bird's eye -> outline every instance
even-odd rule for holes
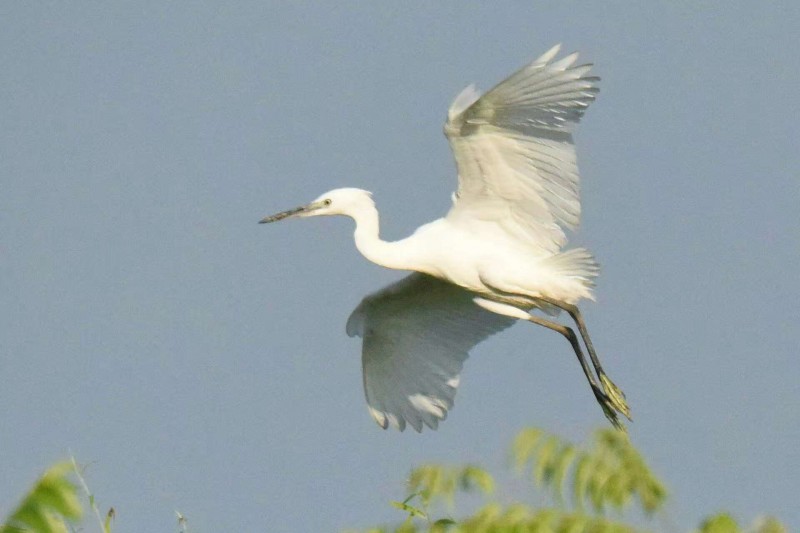
[[[329,199],[325,199],[323,202],[324,205],[327,206],[331,205],[332,201]]]

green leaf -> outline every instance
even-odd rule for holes
[[[738,533],[741,531],[736,521],[728,514],[724,513],[720,513],[720,514],[710,517],[703,521],[700,528],[700,533]]]
[[[554,436],[548,436],[541,445],[538,450],[536,463],[534,469],[534,477],[535,481],[538,486],[543,486],[552,479],[552,473],[553,469],[552,462],[562,440]]]
[[[534,428],[528,428],[521,431],[514,440],[512,447],[512,455],[514,459],[515,467],[520,473],[526,464],[530,461],[539,442],[539,439],[545,434],[542,430]]]
[[[422,510],[402,502],[393,501],[389,503],[394,507],[408,513],[410,517],[418,517],[423,519],[427,519],[427,514]]]
[[[82,509],[74,486],[68,477],[72,470],[72,463],[65,462],[57,464],[46,471],[39,479],[17,508],[7,519],[5,524],[0,528],[0,532],[4,533],[19,530],[30,530],[42,533],[59,533],[67,531],[66,520],[77,520],[82,515]]]
[[[435,521],[430,527],[430,533],[444,533],[448,531],[452,526],[456,526],[457,524],[455,521],[449,518],[443,518]]]
[[[486,494],[491,494],[494,490],[495,483],[493,477],[485,470],[476,466],[470,465],[463,468],[459,477],[459,484],[462,489],[469,491],[476,487]]]
[[[576,466],[575,470],[573,488],[573,497],[575,504],[579,509],[583,509],[584,505],[584,496],[587,492],[593,468],[594,458],[586,454],[581,454]]]
[[[564,504],[564,481],[567,471],[573,463],[576,456],[576,448],[572,445],[566,445],[562,447],[554,461],[553,470],[552,488],[556,495],[557,502]]]

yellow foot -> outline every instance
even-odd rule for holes
[[[600,374],[600,380],[606,397],[610,406],[617,411],[622,414],[627,418],[632,421],[629,407],[626,402],[624,393],[604,374]]]

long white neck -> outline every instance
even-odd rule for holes
[[[407,240],[392,242],[383,241],[379,236],[379,214],[373,203],[365,205],[349,215],[354,219],[356,226],[354,237],[356,246],[362,255],[372,262],[388,268],[404,270],[414,270],[411,265]]]

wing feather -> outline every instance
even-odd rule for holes
[[[471,86],[461,93],[451,106],[444,129],[455,157],[459,178],[455,202],[447,217],[453,222],[486,232],[494,232],[541,253],[555,254],[566,242],[565,230],[576,230],[580,221],[579,176],[572,131],[599,90],[596,85],[600,78],[587,75],[592,65],[573,66],[578,56],[576,52],[553,62],[560,48],[555,46],[532,63],[516,72],[482,96]]]
[[[453,405],[463,365],[470,349],[489,336],[511,325],[515,320],[485,310],[473,302],[474,294],[450,283],[419,273],[415,273],[365,298],[350,316],[347,326],[348,335],[363,337],[362,352],[363,382],[369,413],[382,428],[393,427],[402,431],[408,425],[420,432],[424,425],[435,430]]]

